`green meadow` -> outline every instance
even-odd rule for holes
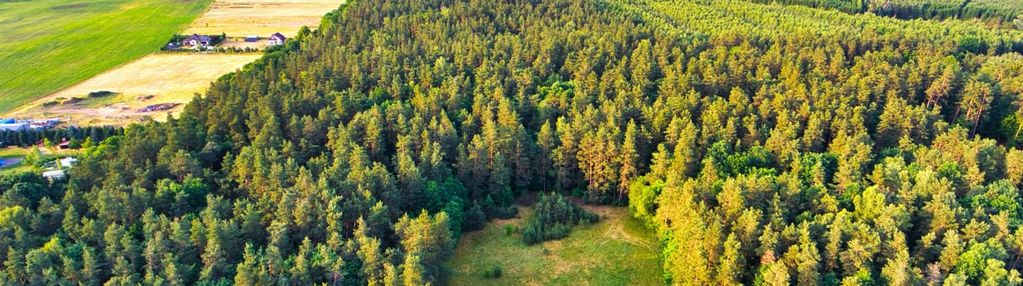
[[[203,12],[213,0],[0,0],[0,29],[4,35],[4,40],[0,42],[0,114],[8,112],[39,97],[47,95],[89,78],[107,70],[159,50],[172,34],[182,30]]]
[[[587,206],[588,210],[601,215],[601,220],[594,224],[574,227],[567,238],[528,246],[522,242],[521,234],[518,230],[523,220],[519,218],[492,222],[482,230],[464,234],[448,266],[452,273],[448,281],[450,285],[658,285],[664,284],[659,254],[660,250],[656,235],[637,220],[631,217],[625,208]],[[500,269],[501,275],[496,278],[492,274],[495,268]],[[521,209],[520,217],[528,216],[528,210]]]

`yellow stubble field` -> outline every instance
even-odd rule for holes
[[[103,73],[88,80],[41,99],[11,113],[12,117],[27,118],[61,118],[78,125],[119,125],[151,119],[161,120],[165,118],[167,113],[176,113],[198,93],[204,92],[214,80],[225,74],[236,70],[260,57],[259,53],[232,54],[172,53],[159,53],[150,55],[138,60]],[[150,112],[138,112],[142,107],[164,103],[181,104],[172,109]],[[89,97],[89,92],[108,91],[115,94],[96,98]]]
[[[302,26],[308,26],[314,28],[319,25],[322,16],[331,11],[338,8],[343,1],[339,0],[217,0],[204,15],[195,21],[184,33],[189,34],[195,33],[202,34],[225,34],[231,37],[241,37],[252,35],[267,37],[275,32],[279,32],[288,37],[294,36]]]
[[[168,113],[177,114],[197,93],[202,94],[213,81],[225,74],[236,70],[260,57],[261,53],[184,53],[154,53],[137,60],[112,69],[70,87],[31,102],[3,115],[3,117],[28,118],[60,118],[70,125],[113,125],[120,126],[149,119],[164,120]],[[292,38],[304,25],[314,29],[318,26],[323,15],[338,8],[345,0],[215,0],[201,17],[191,23],[181,34],[226,34],[229,38],[220,47],[248,48],[261,49],[265,46],[265,39],[277,31]],[[177,105],[173,108],[158,111],[140,112],[143,107],[168,103]],[[261,36],[263,40],[253,43],[245,42],[240,39],[250,35]],[[113,95],[98,97],[90,97],[89,92],[110,91]]]

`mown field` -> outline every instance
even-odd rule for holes
[[[601,215],[601,221],[595,224],[575,227],[567,238],[529,246],[524,244],[518,232],[509,233],[508,228],[517,228],[528,213],[524,208],[519,218],[493,221],[482,230],[465,234],[460,241],[454,256],[449,263],[452,274],[449,285],[658,285],[663,284],[659,258],[659,246],[654,234],[630,216],[625,208],[586,206],[587,210]],[[502,271],[501,278],[486,278],[483,273],[498,266]]]
[[[236,70],[262,55],[258,53],[218,54],[158,53],[140,59],[105,72],[48,96],[42,97],[13,111],[9,114],[16,117],[40,118],[63,117],[79,125],[123,125],[152,117],[154,119],[163,119],[166,112],[156,112],[142,113],[136,111],[152,104],[173,103],[183,104],[171,111],[180,111],[185,103],[191,100],[195,94],[204,92],[211,82],[223,75]],[[109,91],[117,94],[98,98],[89,98],[88,93],[96,91]],[[63,104],[72,100],[80,101],[74,104]]]
[[[0,1],[0,29],[6,38],[0,44],[0,113],[4,113],[37,98],[57,91],[114,67],[136,59],[159,49],[171,35],[183,29],[202,13],[213,0],[95,0],[91,1],[69,0],[34,0],[30,1]]]
[[[184,33],[217,34],[223,33],[231,37],[241,37],[252,35],[267,37],[274,33],[279,32],[289,37],[295,35],[303,25],[314,29],[318,26],[323,16],[328,12],[338,8],[344,1],[340,0],[218,0],[210,6],[209,11],[190,25]]]

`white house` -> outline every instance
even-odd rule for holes
[[[286,42],[286,37],[281,34],[278,32],[279,33],[275,33],[269,37],[269,39],[267,43],[268,46],[275,46],[282,45]]]
[[[208,35],[204,35],[194,34],[182,41],[183,45],[189,46],[195,49],[200,50],[205,49],[213,44],[214,38]]]

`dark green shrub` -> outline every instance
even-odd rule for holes
[[[103,97],[108,96],[116,94],[115,93],[111,91],[107,91],[103,90],[104,91],[95,91],[88,93],[88,97],[93,98]]]
[[[507,224],[509,225],[505,225],[505,229],[506,235],[511,235],[516,233],[519,231],[517,226],[512,224]]]
[[[558,193],[552,195],[542,195],[536,205],[533,213],[526,221],[522,228],[523,240],[526,244],[533,244],[544,241],[550,240],[554,240],[567,237],[573,225],[591,223],[598,221],[598,216],[592,213],[587,212],[577,205],[566,199]]]
[[[503,269],[499,266],[495,265],[485,270],[483,274],[484,278],[489,279],[496,279],[500,278],[503,274]]]

